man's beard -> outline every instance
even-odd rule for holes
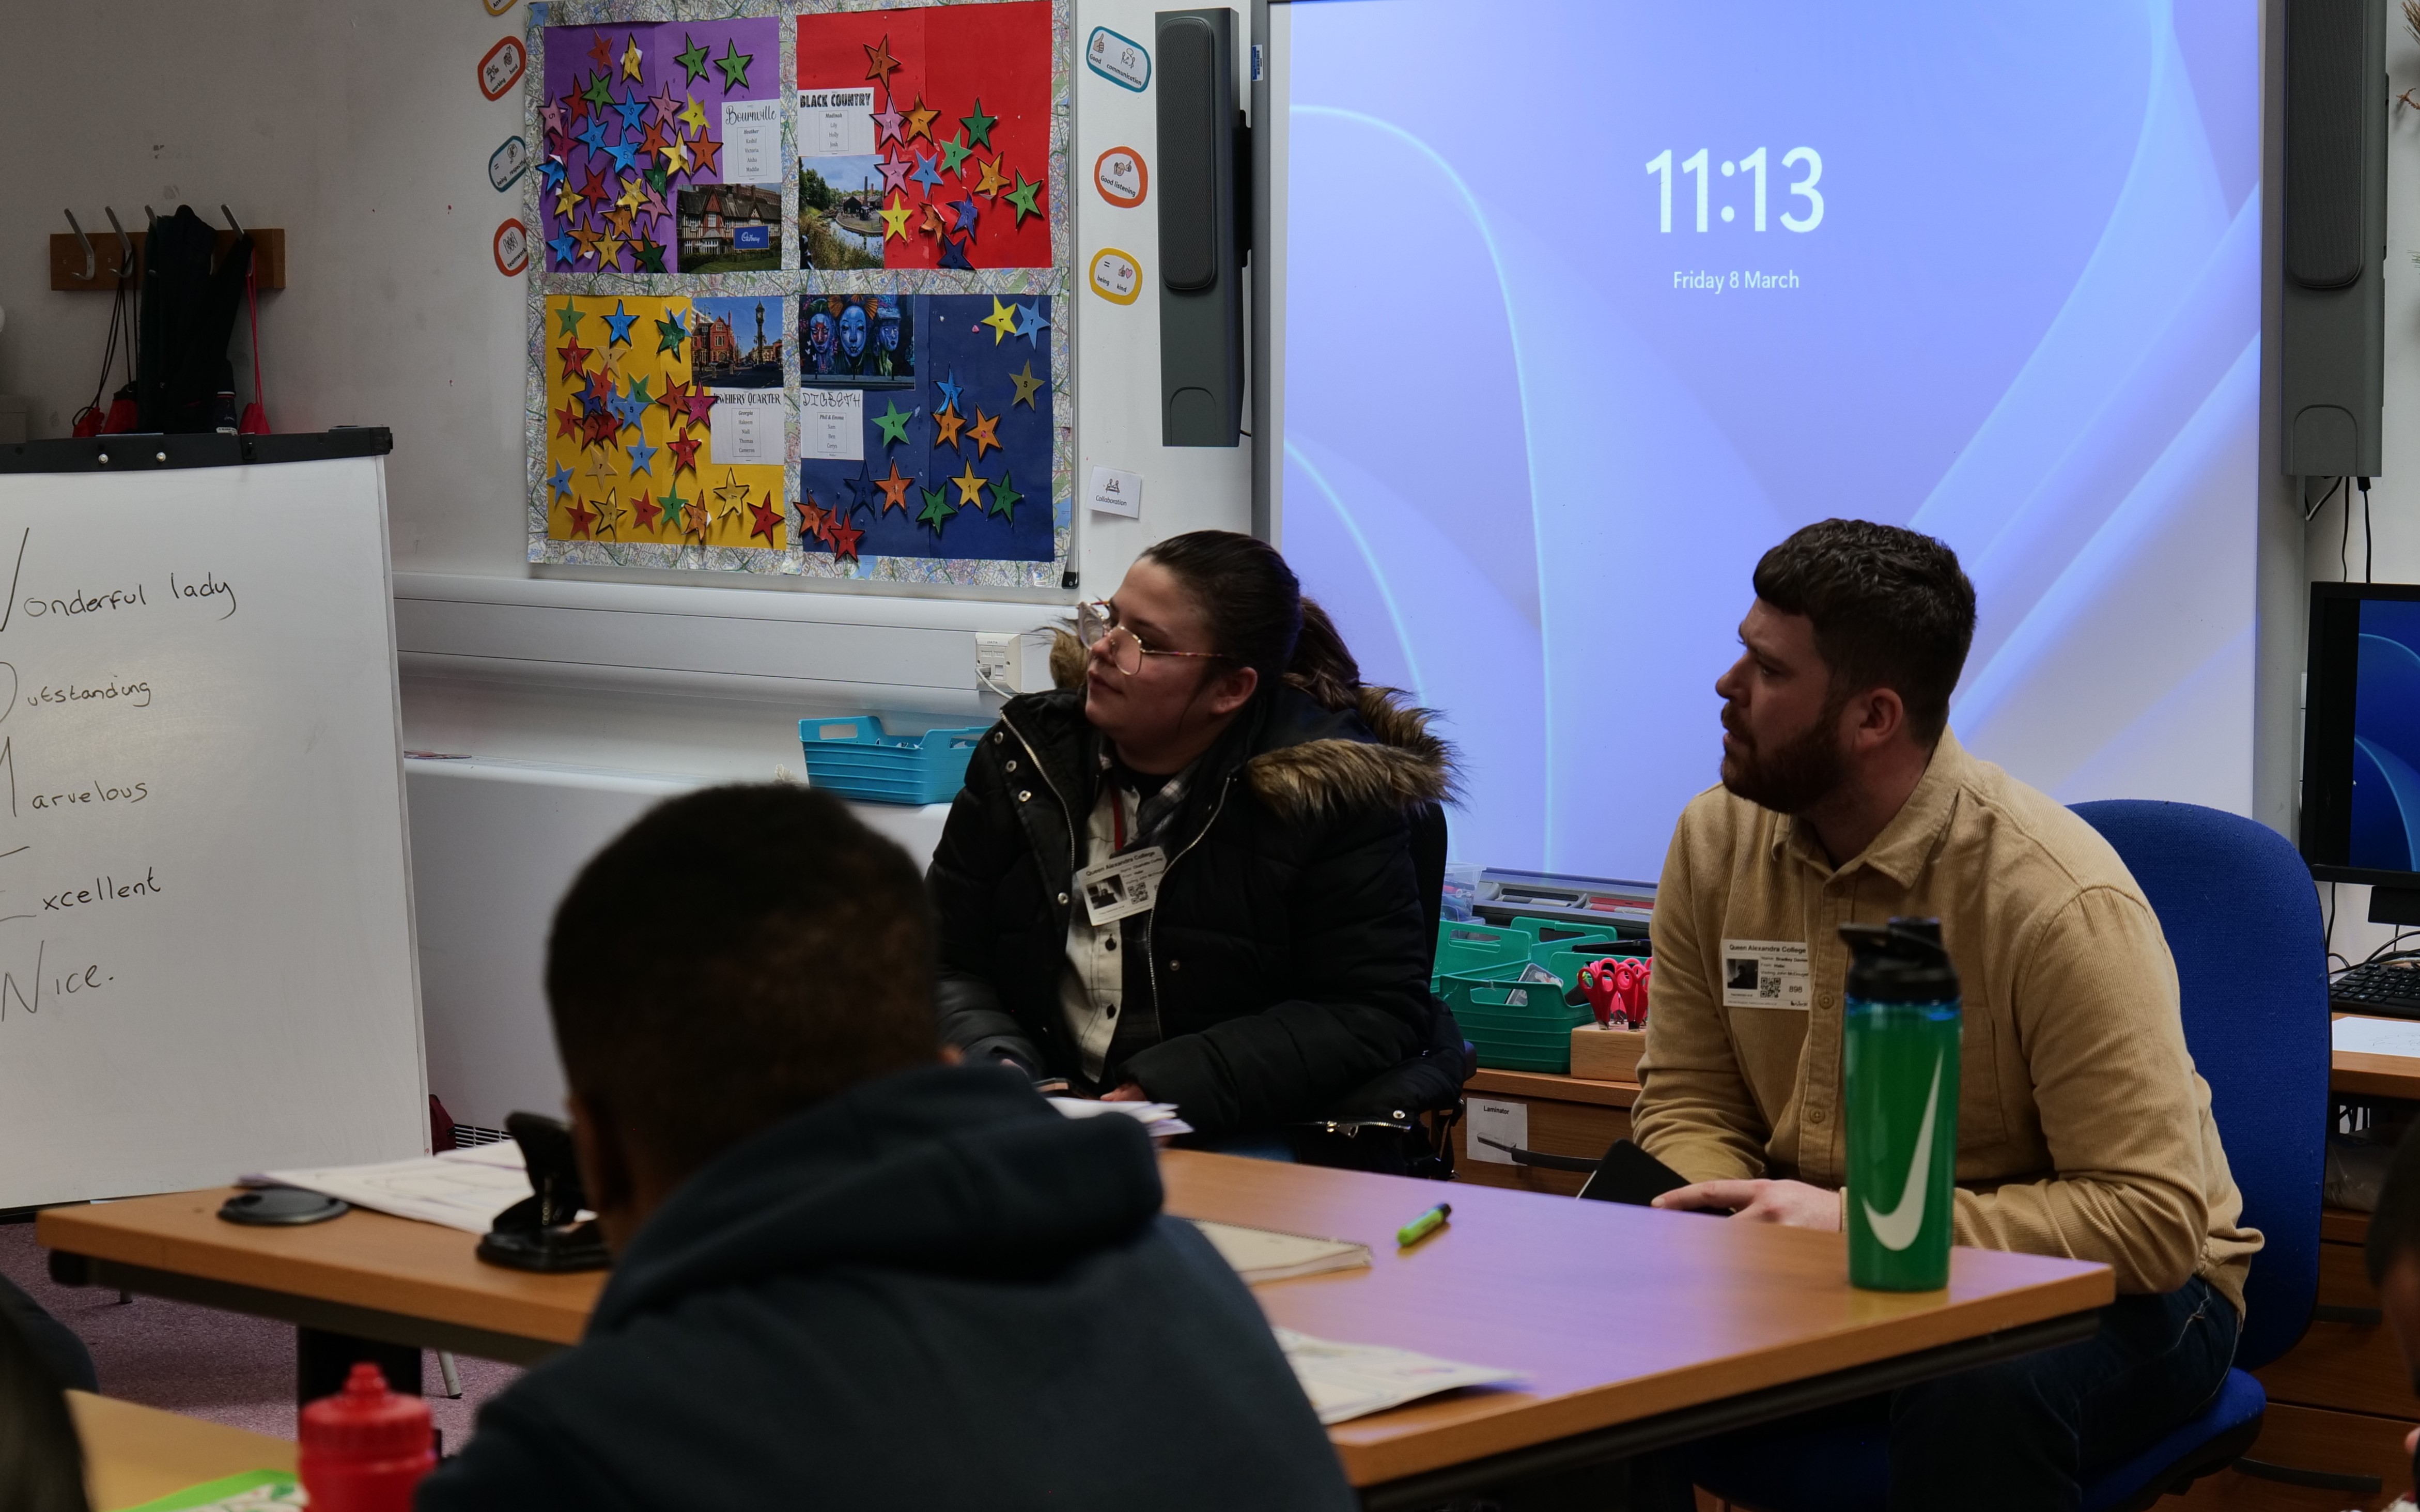
[[[1775,811],[1793,815],[1804,812],[1835,792],[1848,778],[1848,763],[1836,733],[1839,709],[1827,702],[1824,710],[1804,732],[1768,752],[1751,747],[1725,762],[1721,780],[1730,793]],[[1749,737],[1730,721],[1727,709],[1724,725],[1744,746]]]

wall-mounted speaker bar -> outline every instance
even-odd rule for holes
[[[1155,168],[1159,230],[1163,444],[1170,446],[1234,446],[1237,441],[1244,388],[1242,274],[1250,224],[1235,72],[1234,14],[1227,8],[1156,12],[1155,73],[1158,162]]]
[[[2378,476],[2381,464],[2387,99],[2384,58],[2385,0],[2286,0],[2284,7],[2284,255],[2280,307],[2281,453],[2288,474],[2305,477]]]

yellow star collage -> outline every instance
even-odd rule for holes
[[[715,463],[711,441],[713,393],[691,381],[693,307],[687,297],[551,297],[546,301],[549,415],[544,487],[551,539],[692,545],[781,550],[788,545],[783,466]]]

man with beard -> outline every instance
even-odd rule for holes
[[[1849,959],[1838,924],[1935,917],[1964,989],[1954,1242],[2093,1260],[2113,1268],[2119,1295],[2090,1339],[1879,1396],[1844,1415],[1851,1425],[1888,1438],[1891,1507],[2072,1508],[2094,1470],[2140,1451],[2204,1406],[2230,1365],[2257,1232],[2238,1227],[2242,1203],[2181,1031],[2176,974],[2156,918],[2112,847],[2060,804],[1963,751],[1946,719],[1974,631],[1976,593],[1947,546],[1906,529],[1834,519],[1802,529],[1760,561],[1738,660],[1714,685],[1723,701],[1721,783],[1691,801],[1675,829],[1654,908],[1650,1036],[1633,1128],[1642,1147],[1695,1183],[1656,1199],[1661,1208],[1735,1211],[1734,1220],[1839,1229],[1845,1168],[1842,991]],[[1667,1496],[1686,1507],[1690,1477],[1721,1483],[1776,1430],[1766,1427],[1663,1457]]]

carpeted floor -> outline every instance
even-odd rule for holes
[[[31,1223],[0,1224],[0,1271],[76,1333],[91,1350],[102,1394],[287,1439],[295,1437],[295,1337],[291,1325],[139,1295],[122,1305],[114,1290],[61,1288],[52,1283]],[[519,1377],[519,1367],[458,1356],[462,1398],[445,1398],[435,1355],[425,1359],[424,1377],[434,1421],[448,1453],[467,1443],[477,1406]]]

